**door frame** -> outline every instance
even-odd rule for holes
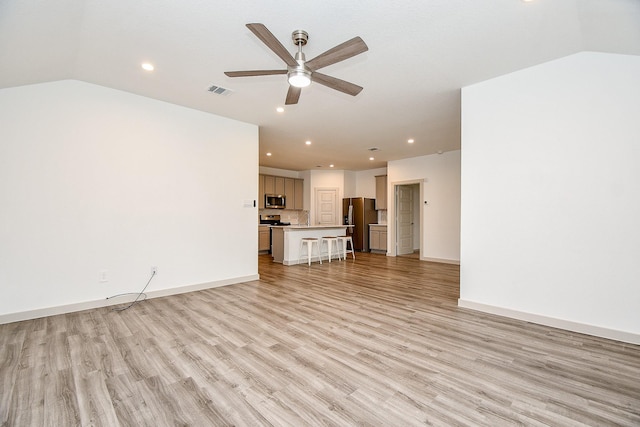
[[[405,185],[410,185],[419,184],[419,194],[420,200],[419,219],[418,223],[420,240],[419,248],[421,261],[423,259],[424,247],[424,235],[423,231],[425,199],[424,190],[427,178],[403,181],[395,181],[391,183],[390,188],[392,191],[393,199],[393,203],[388,206],[387,216],[393,221],[390,228],[388,225],[387,248],[388,246],[387,255],[390,256],[397,256],[397,224],[398,220],[397,213],[397,187]],[[413,215],[417,215],[415,211]]]

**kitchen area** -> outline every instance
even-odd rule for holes
[[[309,200],[312,196],[310,187],[305,189],[305,180],[301,178],[263,174],[259,174],[258,212],[259,254],[269,254],[275,262],[285,265],[294,265],[303,262],[302,257],[307,255],[305,251],[301,251],[301,240],[305,238],[318,239],[321,259],[328,260],[329,250],[328,245],[323,245],[322,237],[348,236],[347,252],[371,252],[385,255],[387,251],[386,197],[386,175],[375,175],[375,198],[363,197],[337,197],[338,191],[331,205],[335,215],[325,217],[319,210],[320,202],[316,207],[315,216],[309,209]],[[338,256],[334,246],[330,257],[335,260]]]

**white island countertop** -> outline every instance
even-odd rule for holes
[[[321,229],[331,229],[338,228],[355,227],[352,225],[314,225],[294,224],[289,225],[274,225],[270,227],[275,228],[279,228],[295,230],[300,230]]]
[[[274,262],[281,263],[285,265],[292,265],[300,263],[300,246],[301,239],[306,237],[319,238],[331,236],[345,236],[347,228],[355,227],[352,225],[294,225],[282,226],[274,225],[272,228],[272,254]],[[324,259],[328,258],[325,247],[322,254]],[[331,257],[338,257],[334,252]]]

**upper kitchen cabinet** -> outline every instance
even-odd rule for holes
[[[295,197],[294,204],[294,209],[299,210],[303,210],[304,206],[304,179],[294,179],[294,193]]]
[[[294,191],[295,193],[295,182],[294,178],[284,178],[284,194],[286,198],[285,201],[287,209],[293,209],[294,202],[295,196]]]
[[[271,194],[282,195],[286,195],[285,188],[285,178],[276,176],[275,179],[275,192]]]
[[[284,187],[285,187],[286,205],[287,209],[299,210],[303,210],[303,195],[304,179],[285,178]]]
[[[275,187],[275,176],[265,175],[263,175],[264,179],[264,192],[262,195],[263,200],[264,198],[264,194],[276,194]]]
[[[286,209],[297,210],[302,210],[304,205],[304,180],[295,178],[266,175],[259,175],[259,209],[265,209],[265,194],[285,195]]]
[[[376,181],[376,210],[387,210],[387,175],[381,175],[375,177]]]

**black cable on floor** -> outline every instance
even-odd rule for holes
[[[125,307],[115,308],[111,309],[114,311],[122,311],[126,310],[130,308],[134,305],[147,299],[147,295],[144,292],[150,283],[153,278],[156,274],[156,271],[153,271],[151,276],[142,290],[138,293],[134,301]],[[121,293],[123,294],[117,294],[107,298],[107,300],[117,297],[127,295],[133,295],[137,293]],[[140,300],[140,299],[144,294],[144,298]]]

